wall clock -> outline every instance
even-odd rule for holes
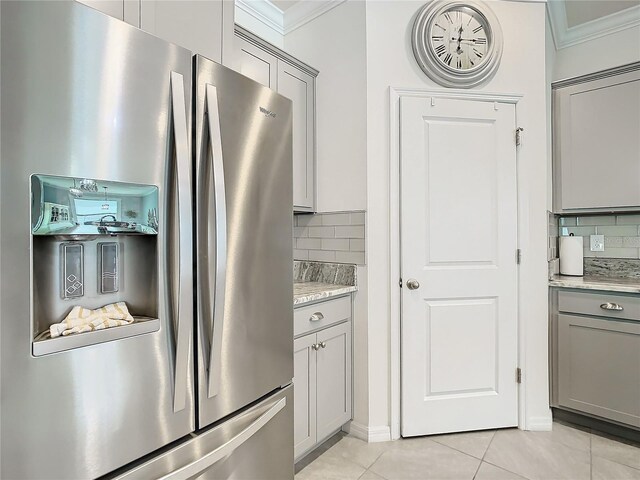
[[[432,80],[444,86],[469,88],[477,85],[493,76],[498,67],[502,53],[502,32],[497,18],[485,3],[477,1],[461,1],[441,0],[426,4],[418,13],[413,27],[412,40],[413,52],[419,66]]]

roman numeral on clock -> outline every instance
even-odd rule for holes
[[[449,13],[448,12],[444,14],[444,16],[449,22],[449,23],[453,24],[453,21]]]
[[[433,37],[432,35],[432,40],[437,41],[443,41],[444,36],[438,36],[434,35]]]
[[[474,29],[473,28],[473,33],[477,33],[482,30],[483,30],[483,27],[481,26],[479,26]]]
[[[443,45],[439,45],[435,50],[436,54],[440,57],[446,51],[446,47]]]
[[[486,38],[477,38],[475,42],[476,44],[480,45],[488,43]]]
[[[456,67],[457,69],[461,69],[462,67],[462,62],[460,58],[458,58],[456,62]]]
[[[452,55],[449,53],[448,52],[444,59],[444,62],[448,65],[450,66],[451,64],[452,59]]]
[[[478,58],[482,58],[483,54],[479,51],[477,49],[473,48],[473,51]]]

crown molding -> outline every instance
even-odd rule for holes
[[[547,2],[547,9],[556,50],[575,45],[640,25],[640,6],[636,6],[569,28],[567,21],[565,5],[564,1],[555,0]]]
[[[284,16],[282,11],[268,0],[235,0],[235,6],[255,18],[280,34],[284,36]]]
[[[284,34],[289,33],[331,10],[342,3],[347,0],[320,0],[306,1],[302,0],[290,7],[284,14]]]
[[[347,0],[302,0],[293,5],[284,12],[268,0],[235,0],[235,5],[240,9],[253,17],[281,35],[285,35],[293,31],[320,16]]]

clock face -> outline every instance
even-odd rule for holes
[[[458,6],[446,10],[435,17],[428,32],[430,38],[426,39],[436,58],[442,65],[457,71],[466,71],[479,67],[488,57],[489,43],[491,39],[491,33],[486,19],[478,12],[470,7]]]

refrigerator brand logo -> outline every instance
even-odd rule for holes
[[[276,117],[276,113],[273,112],[262,107],[259,107],[261,113],[262,113],[267,117],[275,118]]]

